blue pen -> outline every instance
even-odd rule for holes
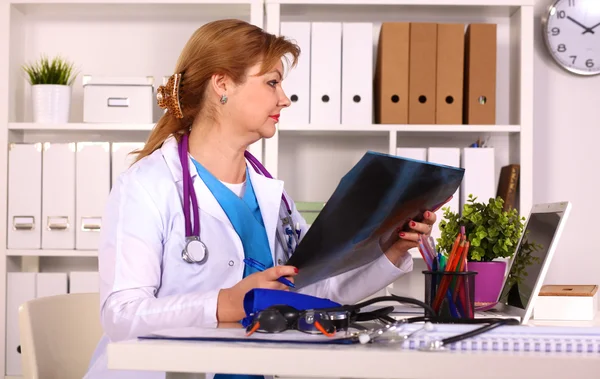
[[[266,267],[261,263],[251,258],[244,258],[244,263],[262,272],[262,271],[266,270]],[[292,288],[296,288],[295,287],[294,283],[293,283],[284,277],[281,277],[277,279],[279,282],[288,286]]]

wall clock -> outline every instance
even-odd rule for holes
[[[542,29],[547,49],[552,57],[559,66],[574,74],[583,75],[600,75],[600,0],[555,0],[542,17]]]

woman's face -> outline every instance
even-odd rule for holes
[[[247,135],[252,142],[264,138],[269,138],[274,135],[281,110],[290,105],[290,101],[285,94],[281,86],[283,70],[282,62],[281,61],[264,75],[257,75],[260,71],[260,63],[250,68],[248,72],[246,81],[242,84],[227,92],[228,102],[222,109],[225,117],[230,119],[233,126],[241,133]]]

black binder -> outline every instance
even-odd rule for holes
[[[424,211],[436,209],[448,200],[458,189],[464,176],[464,169],[368,151],[361,159],[341,180],[336,189],[286,264],[296,266],[300,272],[293,278],[297,289],[346,272],[374,261],[399,239],[398,233],[403,229],[408,230],[407,225],[410,220],[422,220]]]

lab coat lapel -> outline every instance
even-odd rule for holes
[[[198,206],[200,209],[200,214],[204,212],[233,227],[224,211],[212,193],[199,176],[195,166],[188,154],[188,164],[198,202]],[[175,181],[181,186],[183,183],[183,174],[181,164],[179,157],[177,142],[174,137],[169,137],[163,144],[161,150]],[[180,193],[183,194],[183,189]],[[192,212],[191,217],[194,217]]]
[[[249,165],[250,179],[254,189],[259,207],[261,212],[267,235],[270,249],[275,263],[275,242],[277,226],[279,219],[279,211],[283,189],[283,182],[279,180],[268,178],[259,174]]]
[[[216,198],[198,174],[195,165],[190,159],[189,165],[193,180],[193,184],[196,194],[198,202],[198,207],[200,208],[200,212],[205,212],[234,228],[229,219],[221,206],[218,202]]]

